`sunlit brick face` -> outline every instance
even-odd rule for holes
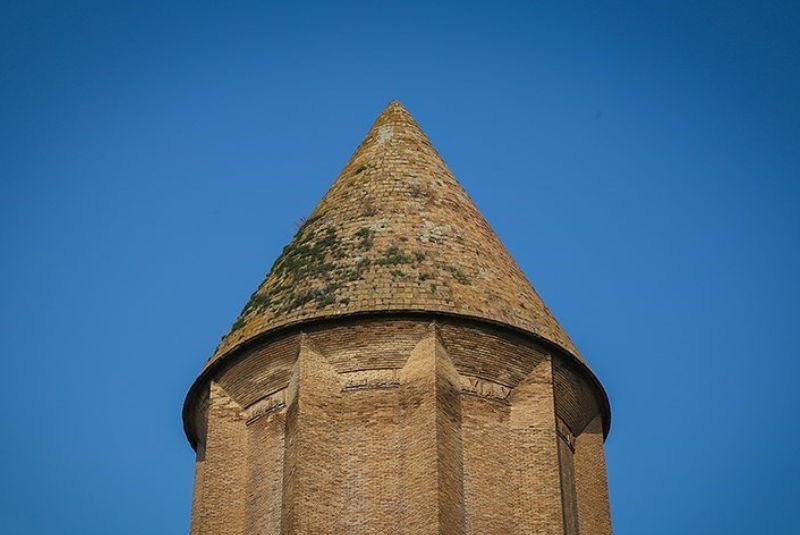
[[[601,417],[597,403],[575,408],[574,403],[582,395],[573,391],[592,387],[585,378],[576,384],[557,384],[553,370],[565,359],[537,340],[472,320],[436,317],[401,316],[318,322],[266,340],[235,357],[207,378],[207,389],[198,395],[198,419],[206,421],[206,436],[199,437],[192,533],[256,534],[261,533],[498,533],[557,534],[610,533],[602,449],[602,428],[587,426],[588,442],[565,422],[577,415],[592,422]],[[558,405],[570,407],[559,415]]]

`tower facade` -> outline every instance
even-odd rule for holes
[[[190,389],[183,410],[185,430],[197,456],[191,527],[191,535],[346,534],[433,534],[607,535],[611,530],[603,446],[611,416],[605,392],[585,361],[407,111],[394,101],[381,114],[328,192],[280,255]]]

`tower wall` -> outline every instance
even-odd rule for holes
[[[603,445],[603,433],[602,416],[598,414],[588,425],[584,431],[576,440],[575,467],[575,477],[577,496],[579,527],[581,533],[597,535],[611,535],[610,508],[606,472],[605,455]]]
[[[338,374],[308,338],[302,333],[299,338],[299,352],[287,390],[288,405],[286,415],[285,448],[283,471],[283,505],[282,528],[285,533],[341,533],[340,525],[342,506],[342,487],[341,452],[345,445],[339,440],[341,384]]]
[[[461,395],[464,477],[464,493],[465,529],[467,533],[513,533],[515,524],[513,500],[498,498],[511,496],[516,487],[513,478],[513,467],[508,466],[508,455],[499,454],[510,447],[513,443],[510,427],[510,406],[500,398],[481,397],[476,393],[465,393],[463,389]],[[474,386],[478,386],[477,382],[473,381]]]
[[[470,320],[399,315],[320,322],[260,340],[202,376],[187,401],[187,421],[199,451],[191,535],[339,534],[569,534],[610,534],[599,395],[588,377],[553,348],[513,331]]]
[[[563,534],[562,490],[559,474],[559,463],[556,434],[556,418],[552,372],[552,360],[548,355],[535,364],[530,374],[513,389],[511,396],[511,414],[512,448],[511,465],[515,473],[514,491],[516,496],[515,519],[515,532],[519,534]]]
[[[285,465],[286,460],[285,455],[286,449],[285,438],[286,410],[275,410],[261,417],[256,417],[247,424],[248,432],[248,447],[247,460],[248,472],[245,533],[263,535],[280,533],[282,523],[284,476],[283,472],[277,468]]]
[[[213,379],[208,386],[208,401],[204,405],[206,409],[207,432],[204,443],[199,446],[196,467],[195,495],[191,531],[192,535],[238,535],[244,533],[245,505],[245,491],[247,487],[247,477],[251,469],[248,463],[247,452],[248,432],[241,414],[242,408]]]

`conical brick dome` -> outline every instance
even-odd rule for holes
[[[211,362],[246,341],[273,328],[312,319],[373,312],[401,311],[432,312],[472,317],[521,329],[555,344],[580,359],[577,350],[415,121],[399,102],[393,100],[379,117],[329,190],[275,262],[270,271],[215,352]]]

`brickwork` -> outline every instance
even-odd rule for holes
[[[603,447],[603,428],[600,415],[597,415],[576,440],[575,467],[575,478],[576,484],[580,533],[596,535],[610,535],[612,531],[611,526],[610,511],[605,458]]]
[[[247,486],[247,431],[244,423],[240,416],[241,409],[217,383],[210,383],[208,419],[208,428],[202,472],[202,498],[199,502],[199,510],[194,513],[198,518],[193,523],[197,535],[241,535],[244,531],[245,503],[245,490]]]
[[[283,507],[283,471],[285,448],[285,410],[273,410],[256,418],[248,424],[249,433],[247,462],[248,474],[245,535],[268,535],[280,533]]]
[[[191,389],[184,405],[184,427],[197,455],[190,535],[400,534],[405,535],[611,535],[603,443],[610,413],[604,391],[568,338],[411,117],[394,102],[381,115],[328,193],[281,255]]]
[[[513,533],[514,521],[514,513],[511,500],[498,498],[513,495],[514,485],[509,476],[510,460],[507,454],[509,446],[512,442],[512,435],[509,427],[510,405],[507,401],[496,398],[472,394],[462,395],[462,431],[464,447],[464,467],[465,533],[472,535],[500,535]]]
[[[561,489],[564,524],[564,531],[565,535],[578,535],[577,498],[576,493],[573,451],[568,442],[567,438],[559,433],[558,448],[558,453],[561,481]]]
[[[578,351],[412,117],[399,102],[392,102],[381,114],[325,196],[278,259],[216,351],[214,361],[244,341],[277,326],[318,318],[374,311],[437,311],[476,317],[512,325],[543,337],[579,358]]]
[[[344,392],[340,424],[342,443],[347,451],[342,457],[343,484],[341,488],[343,503],[342,517],[346,519],[346,527],[343,532],[354,535],[362,535],[378,533],[394,533],[403,523],[404,504],[400,497],[402,490],[402,459],[398,453],[402,449],[400,396],[399,385],[394,386],[390,383],[373,383],[373,386],[352,387]]]
[[[559,361],[537,342],[478,323],[452,319],[431,320],[399,318],[352,319],[316,326],[307,333],[284,333],[219,370],[206,402],[197,400],[197,408],[207,411],[191,420],[208,419],[208,434],[199,437],[192,534],[350,533],[355,534],[403,533],[536,534],[610,533],[602,444],[602,423],[598,415],[577,438],[565,420],[581,412],[574,407],[590,384],[575,374],[576,387],[557,392],[555,370]],[[219,384],[222,380],[250,405],[237,403]]]
[[[300,349],[289,386],[289,402],[286,419],[286,460],[283,470],[283,528],[286,533],[309,534],[333,534],[343,532],[338,528],[342,507],[342,481],[339,463],[339,451],[343,444],[339,441],[337,420],[341,394],[341,385],[337,373],[325,360],[318,350],[305,336],[301,336]]]
[[[190,525],[190,535],[199,535],[203,526],[204,518],[204,496],[205,486],[204,481],[205,459],[205,448],[204,444],[200,444],[196,453],[195,468],[195,475],[192,502],[192,515]]]
[[[563,535],[563,521],[562,504],[552,376],[552,366],[549,358],[539,362],[531,374],[515,388],[511,398],[512,407],[510,424],[512,439],[510,446],[513,450],[512,468],[515,476],[514,510],[515,514],[515,532],[520,534]]]
[[[401,404],[403,412],[402,429],[401,465],[403,486],[401,498],[404,508],[403,525],[407,533],[417,535],[452,534],[463,533],[463,512],[462,461],[460,427],[461,413],[458,393],[460,383],[458,373],[433,332],[424,337],[411,354],[400,375],[403,390]]]
[[[582,374],[580,369],[570,359],[556,358],[554,362],[553,376],[557,409],[559,414],[564,422],[574,434],[579,434],[598,413],[600,409],[596,393],[590,384],[581,379]]]

